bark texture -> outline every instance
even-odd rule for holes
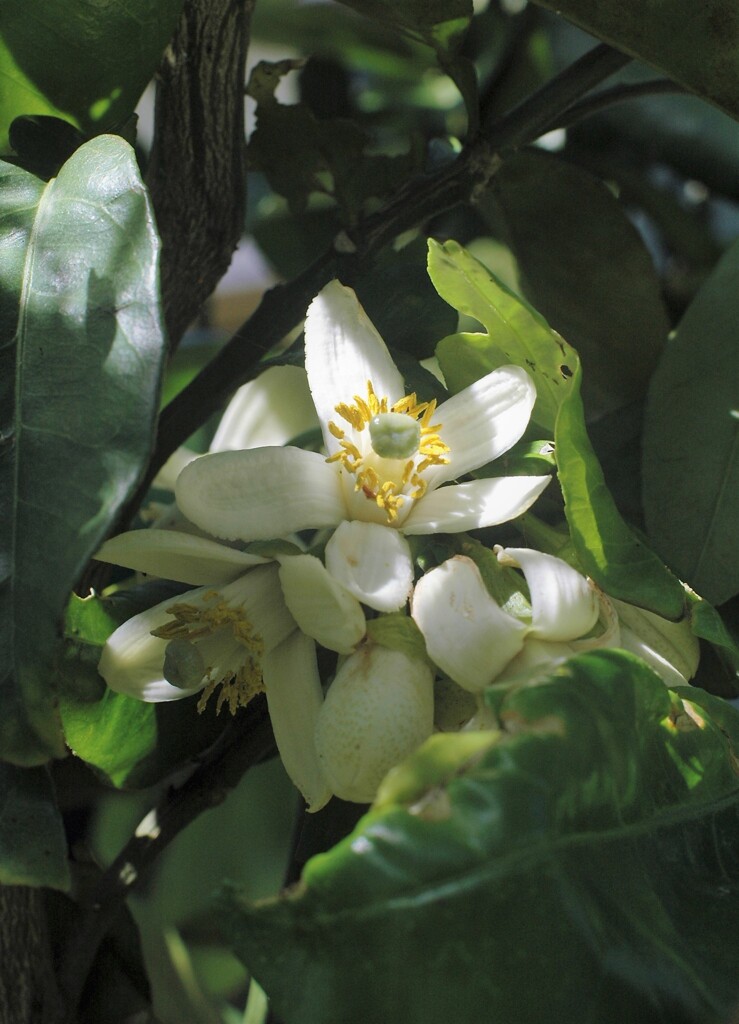
[[[154,143],[147,175],[162,243],[161,279],[165,320],[173,348],[228,267],[242,232],[246,194],[244,104],[244,75],[250,23],[255,0],[187,0],[178,28],[158,72]]]
[[[46,911],[41,890],[20,886],[0,886],[0,1024],[47,1024],[58,1016],[60,1005],[52,969],[50,944],[46,924]]]

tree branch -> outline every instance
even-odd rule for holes
[[[162,243],[161,276],[164,317],[173,348],[229,266],[242,232],[246,194],[244,104],[243,91],[250,22],[255,0],[187,0],[177,30],[158,73],[154,142],[147,177]]]
[[[149,867],[176,836],[200,814],[220,804],[237,784],[247,770],[274,752],[274,739],[264,699],[257,698],[229,724],[216,742],[200,759],[197,767],[185,782],[175,788],[170,788],[157,806],[141,823],[120,853],[100,877],[91,892],[80,897],[80,917],[70,928],[58,969],[58,980],[66,1005],[65,1024],[73,1024],[81,994],[100,943],[129,893],[139,883]]]

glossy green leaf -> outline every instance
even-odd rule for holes
[[[590,0],[536,0],[540,5],[555,11],[604,41],[646,62],[701,96],[717,104],[734,117],[739,117],[739,20],[734,0],[670,0],[626,0],[595,4]]]
[[[681,617],[685,600],[681,585],[624,522],[606,485],[603,474],[588,437],[579,390],[582,372],[577,352],[554,331],[540,315],[455,242],[440,244],[429,242],[429,273],[439,293],[461,312],[475,318],[488,329],[486,334],[457,334],[442,340],[436,350],[449,390],[456,393],[496,367],[510,362],[522,366],[531,374],[538,392],[532,419],[554,433],[556,459],[569,527],[582,569],[612,596],[650,609],[672,620]]]
[[[26,768],[0,763],[0,885],[44,886],[67,891],[70,884],[66,841],[61,817],[56,808],[53,789],[47,770],[42,767]]]
[[[646,409],[643,445],[644,496],[645,514],[649,535],[661,555],[691,586],[713,604],[721,604],[739,592],[739,548],[736,543],[736,529],[739,518],[739,402],[736,389],[739,378],[739,347],[736,342],[739,319],[739,241],[726,253],[689,308],[664,352],[651,386]]]
[[[508,242],[517,261],[524,293],[551,325],[577,349],[583,364],[583,399],[590,419],[643,397],[669,329],[659,279],[642,240],[616,198],[604,184],[576,166],[537,150],[519,153],[504,162],[481,206],[484,215],[492,203],[502,219]]]
[[[500,281],[482,264],[455,242],[449,241],[441,245],[430,239],[429,245],[428,272],[439,294],[458,311],[472,317],[485,327],[487,334],[459,334],[443,339],[437,347],[437,356],[449,390],[456,393],[494,368],[511,363],[523,366],[531,375],[538,390],[532,419],[547,431],[553,431],[559,407],[564,397],[572,388],[572,376],[579,363],[577,352],[550,327],[541,315]]]
[[[579,368],[573,379],[574,386],[562,404],[555,429],[555,449],[559,478],[565,502],[565,512],[573,541],[583,571],[594,579],[611,596],[651,610],[669,619],[676,620],[682,616],[685,604],[685,594],[681,583],[623,520],[609,491],[586,430],[582,401],[579,393],[581,374]]]
[[[332,1024],[337,1021],[467,1024],[483,1020],[538,1024],[543,1020],[597,1021],[604,1024],[714,1021],[727,1014],[739,994],[734,936],[739,903],[739,714],[714,697],[686,688],[674,695],[636,658],[614,651],[583,654],[543,681],[497,694],[493,701],[502,732],[436,735],[384,781],[376,805],[344,842],[309,862],[297,887],[284,897],[252,905],[231,894],[222,900],[238,954],[271,997],[274,1010],[287,1024]]]
[[[158,294],[158,243],[150,206],[131,148],[118,137],[102,136],[81,147],[47,185],[15,167],[0,163],[0,433],[3,439],[0,466],[0,756],[19,763],[34,764],[63,751],[50,671],[57,643],[57,630],[70,590],[137,481],[151,444],[164,342]]]
[[[17,116],[39,114],[63,117],[88,134],[103,131],[127,120],[155,71],[178,20],[185,0],[107,0],[103,4],[86,0],[68,0],[52,5],[46,0],[3,0],[0,16],[0,153],[8,153],[8,128]]]

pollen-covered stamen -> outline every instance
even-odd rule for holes
[[[202,603],[174,603],[168,610],[175,620],[153,631],[153,635],[169,641],[165,654],[163,675],[172,685],[188,689],[203,685],[204,689],[198,704],[198,711],[202,711],[216,688],[221,687],[216,706],[217,714],[226,702],[232,714],[264,689],[261,670],[261,658],[264,652],[262,639],[245,616],[241,607],[228,605],[216,590],[202,594]]]
[[[354,432],[353,440],[344,427],[333,421],[328,424],[329,433],[339,442],[337,450],[327,457],[327,463],[335,462],[355,477],[355,492],[361,492],[384,511],[389,524],[395,524],[405,501],[416,501],[426,493],[428,485],[422,474],[430,467],[449,463],[450,448],[440,437],[441,423],[432,423],[436,410],[436,401],[418,402],[415,392],[390,405],[389,398],[376,395],[372,382],[368,380],[366,398],[355,394],[352,403],[339,403],[334,409]],[[359,436],[367,426],[369,435],[369,445]]]

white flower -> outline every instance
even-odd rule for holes
[[[137,530],[111,539],[96,557],[139,571],[150,572],[187,584],[205,584],[138,614],[114,631],[103,648],[98,670],[112,690],[154,703],[179,699],[202,691],[200,711],[214,694],[218,711],[225,702],[233,713],[259,692],[265,691],[278,747],[287,771],[313,811],[324,805],[331,795],[318,764],[312,735],[323,699],[315,658],[315,638],[324,646],[343,653],[352,652],[365,634],[365,618],[359,603],[332,578],[317,558],[301,554],[281,556],[279,563],[238,551],[208,539],[166,530]]]
[[[352,292],[335,281],[325,287],[310,306],[305,325],[306,370],[328,457],[292,447],[211,453],[188,464],[178,478],[176,492],[179,506],[193,524],[221,539],[249,541],[282,537],[307,528],[339,527],[329,543],[326,556],[330,569],[367,605],[381,611],[397,610],[407,601],[412,573],[410,550],[403,535],[454,532],[501,523],[524,512],[549,482],[549,477],[502,477],[457,484],[451,482],[500,456],[522,437],[536,396],[533,382],[525,371],[515,366],[500,367],[435,409],[435,403],[419,403],[414,395],[405,395],[403,380],[385,345]],[[355,564],[357,550],[362,552],[361,564]]]
[[[408,756],[432,734],[434,713],[433,674],[427,663],[373,643],[365,643],[343,663],[331,685],[317,717],[315,742],[318,760],[323,774],[334,793],[344,800],[369,803],[374,799],[378,786],[389,770]]]
[[[576,570],[557,557],[530,548],[496,549],[499,563],[522,569],[531,598],[530,613],[525,616],[504,611],[489,593],[473,560],[458,555],[424,575],[415,587],[410,612],[424,636],[429,656],[458,686],[478,695],[495,680],[499,682],[542,665],[551,667],[578,652],[598,647],[622,648],[642,656],[669,685],[686,682],[697,669],[697,640],[691,635],[688,622],[676,624],[609,598]]]

